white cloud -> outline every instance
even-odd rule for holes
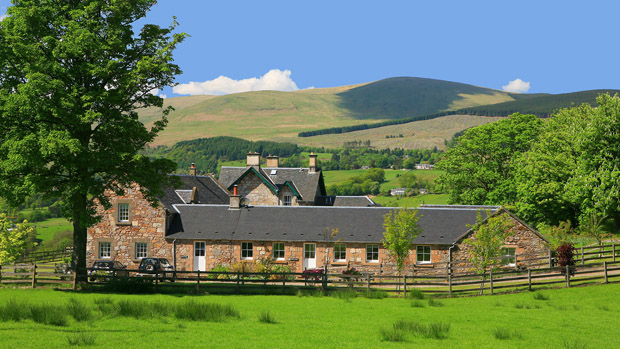
[[[5,18],[9,16],[6,14],[4,14],[0,16],[0,21],[1,21]]]
[[[148,92],[150,93],[150,94],[158,96],[164,99],[168,98],[167,97],[167,95],[158,93],[160,92],[159,89],[156,88]]]
[[[201,95],[205,94],[210,95],[219,95],[251,91],[269,90],[284,91],[290,91],[299,90],[296,84],[291,78],[291,70],[286,70],[272,69],[261,77],[236,80],[224,76],[220,76],[215,79],[202,82],[190,82],[186,84],[180,84],[172,88],[173,92],[177,94]]]
[[[530,82],[526,82],[520,79],[516,79],[511,81],[506,85],[502,86],[502,89],[507,92],[525,93],[529,91],[530,87]]]

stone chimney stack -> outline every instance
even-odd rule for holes
[[[251,152],[247,153],[246,167],[248,168],[251,167],[255,167],[257,170],[260,166],[260,154],[255,152]]]
[[[193,204],[197,204],[198,202],[198,198],[197,187],[194,186],[192,189],[190,200],[190,203]]]
[[[195,163],[191,163],[190,169],[189,170],[189,174],[193,176],[196,176],[196,172]]]
[[[230,202],[229,209],[240,209],[240,197],[241,197],[238,193],[238,189],[236,184],[233,188],[233,193],[234,194],[230,195]]]
[[[312,152],[309,156],[309,173],[315,173],[317,168],[317,155]]]
[[[266,163],[266,167],[272,168],[276,168],[279,167],[279,157],[277,156],[270,155],[266,158],[267,162]]]

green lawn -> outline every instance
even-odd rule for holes
[[[28,223],[28,225],[36,227],[37,233],[37,238],[43,241],[47,241],[52,239],[57,232],[62,231],[72,230],[73,228],[72,224],[64,218],[52,218],[47,220],[39,222]]]
[[[374,201],[384,206],[389,207],[417,207],[423,204],[447,205],[449,196],[446,194],[425,194],[412,197],[405,197],[391,196],[387,197],[383,196],[378,196],[373,198]]]
[[[257,296],[121,295],[63,291],[47,289],[0,289],[0,319],[3,317],[1,310],[10,300],[38,304],[66,305],[73,299],[80,301],[92,310],[93,318],[81,323],[70,318],[66,326],[45,325],[28,320],[14,321],[0,320],[1,341],[0,347],[13,348],[35,347],[64,348],[69,346],[68,341],[83,336],[94,339],[94,347],[135,347],[147,345],[161,347],[274,348],[296,347],[303,348],[327,347],[332,348],[391,347],[492,348],[607,348],[620,347],[620,305],[617,300],[620,284],[540,291],[548,299],[538,300],[530,293],[448,299],[441,299],[439,306],[432,306],[425,300],[415,302],[409,299],[391,298],[382,299],[284,296]],[[156,306],[182,304],[190,299],[199,303],[230,305],[239,312],[239,316],[216,322],[181,320],[173,316],[147,316],[141,319],[117,316],[113,310],[120,300],[147,302]],[[436,339],[407,333],[401,342],[387,342],[382,340],[381,329],[388,329],[401,320],[427,325],[441,322],[450,326],[446,339]],[[95,301],[106,298],[112,302],[103,313],[96,308]],[[268,311],[275,323],[271,324],[259,321],[260,314]]]

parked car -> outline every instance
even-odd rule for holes
[[[139,272],[138,276],[149,276],[153,277],[157,274],[161,279],[170,278],[173,282],[174,273],[173,275],[174,266],[170,264],[166,258],[155,258],[149,257],[147,258],[143,258],[139,266]]]
[[[89,279],[92,282],[96,280],[98,276],[121,276],[125,277],[129,276],[129,272],[125,269],[127,268],[122,263],[118,261],[108,260],[97,260],[92,264],[92,269],[88,271]],[[102,278],[105,280],[108,278]]]
[[[55,268],[54,273],[57,274],[63,274],[60,277],[61,280],[70,280],[73,273],[73,269],[69,263],[57,263],[59,264],[55,264]]]

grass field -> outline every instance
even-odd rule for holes
[[[417,207],[423,204],[432,205],[430,204],[440,205],[444,205],[448,204],[448,194],[426,194],[413,197],[387,197],[381,196],[373,197],[374,201],[386,207]]]
[[[73,231],[73,225],[69,221],[64,218],[52,218],[47,220],[39,222],[28,223],[28,225],[36,227],[37,233],[37,238],[43,241],[47,241],[52,239],[57,232],[62,231]]]
[[[62,291],[47,289],[0,289],[0,348],[42,347],[63,348],[82,343],[91,344],[95,347],[128,347],[149,345],[159,347],[276,348],[294,347],[305,348],[323,347],[336,348],[389,347],[494,348],[607,348],[620,347],[620,305],[617,301],[620,284],[605,285],[491,296],[434,300],[418,300],[395,298],[375,299],[342,297],[258,296],[123,295]],[[25,302],[20,309],[29,309],[41,321],[41,305],[53,305],[72,310],[84,321],[77,321],[65,314],[65,325],[46,325],[32,320],[6,321],[10,301],[14,304]],[[234,314],[218,321],[191,321],[171,309],[185,306],[206,307],[206,304],[219,304]],[[416,331],[421,328],[437,329],[437,331]],[[151,310],[162,315],[151,315]],[[187,314],[196,314],[191,308]]]

